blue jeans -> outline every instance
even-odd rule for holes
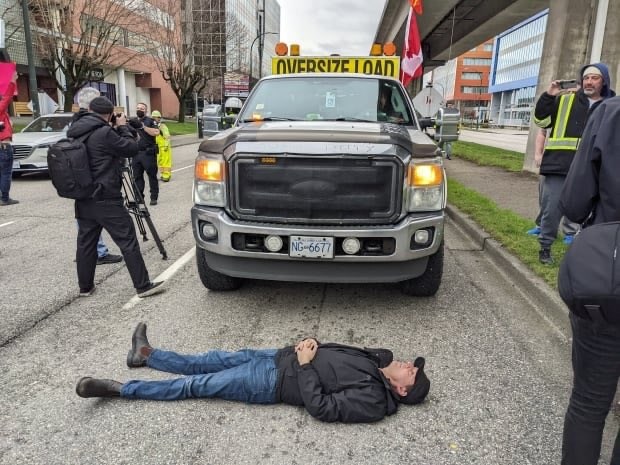
[[[108,255],[109,251],[105,243],[104,243],[102,235],[100,235],[99,238],[97,245],[97,250],[98,258],[102,258]]]
[[[121,397],[135,399],[166,400],[176,400],[190,398],[218,398],[256,404],[269,404],[276,403],[277,370],[274,360],[277,349],[257,350],[243,350],[236,352],[215,351],[193,355],[184,355],[169,351],[154,349],[147,361],[147,366],[160,371],[186,375],[186,377],[167,380],[151,381],[132,380],[122,385]]]
[[[573,390],[565,417],[562,452],[562,465],[594,465],[598,464],[605,421],[615,396],[620,376],[620,327],[597,323],[570,314],[573,335],[572,358],[574,374]],[[610,465],[620,465],[620,430],[617,435]]]
[[[11,185],[11,181],[13,165],[13,149],[11,145],[0,146],[0,184],[1,200],[5,201],[9,200],[9,193]]]

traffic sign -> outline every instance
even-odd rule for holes
[[[413,100],[414,107],[419,112],[422,117],[431,117],[435,116],[438,110],[442,107],[444,103],[442,95],[432,87],[425,87],[421,92],[417,94]]]

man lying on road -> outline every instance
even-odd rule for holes
[[[151,347],[147,338],[145,323],[139,323],[133,333],[132,347],[127,356],[127,365],[132,368],[147,366],[165,372],[188,375],[180,378],[154,381],[133,380],[123,383],[107,379],[81,378],[75,390],[80,397],[121,397],[129,399],[174,400],[189,398],[212,397],[258,404],[284,403],[304,407],[314,418],[329,422],[339,421],[348,423],[377,421],[398,411],[398,403],[415,404],[422,402],[429,392],[430,382],[424,372],[424,358],[418,356],[414,363],[394,361],[392,351],[385,349],[364,349],[332,343],[321,344],[314,338],[304,339],[294,346],[289,346],[282,349],[244,350],[229,352],[214,350],[202,354],[184,355]]]

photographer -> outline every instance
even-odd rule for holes
[[[114,128],[110,124],[114,109],[112,102],[104,97],[97,97],[90,102],[89,108],[90,112],[78,113],[74,122],[67,133],[67,137],[80,138],[88,136],[85,142],[89,158],[91,173],[96,187],[93,199],[75,200],[75,215],[79,225],[76,258],[80,296],[85,297],[92,295],[95,290],[94,279],[97,256],[97,243],[103,227],[108,232],[121,251],[138,296],[145,297],[162,291],[162,282],[151,282],[141,253],[134,226],[130,216],[124,205],[121,192],[122,184],[122,162],[138,154],[138,144],[126,124],[126,118],[123,114],[115,117]]]
[[[1,193],[0,206],[6,206],[19,203],[18,201],[9,197],[12,175],[14,152],[11,144],[13,132],[11,122],[8,113],[8,108],[12,100],[16,89],[17,73],[14,73],[12,79],[8,84],[4,94],[0,96],[0,191]]]
[[[132,159],[132,167],[140,194],[144,199],[144,190],[145,186],[144,175],[145,171],[149,177],[150,200],[150,205],[156,205],[158,200],[159,188],[157,175],[158,171],[157,162],[157,155],[158,149],[156,141],[156,137],[160,134],[157,123],[151,118],[146,116],[147,106],[145,103],[138,103],[136,109],[137,118],[132,118],[128,123],[137,131],[139,136],[138,145],[138,154]]]

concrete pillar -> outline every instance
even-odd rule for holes
[[[127,107],[127,101],[126,97],[127,95],[126,91],[125,72],[124,68],[117,68],[116,72],[117,74],[118,90],[117,88],[118,106],[124,107],[124,113],[129,115],[129,110]]]
[[[601,24],[596,18],[599,0],[553,0],[550,5],[540,70],[537,85],[536,100],[548,87],[550,82],[555,79],[573,79],[578,77],[578,72],[583,65],[591,62],[593,45],[597,48],[595,37],[602,33],[596,30],[595,24]],[[607,15],[603,31],[601,61],[609,65],[612,82],[612,88],[616,89],[620,72],[620,0],[600,0],[607,5]],[[533,155],[537,127],[531,122],[523,170],[536,172],[539,170],[534,166]]]

